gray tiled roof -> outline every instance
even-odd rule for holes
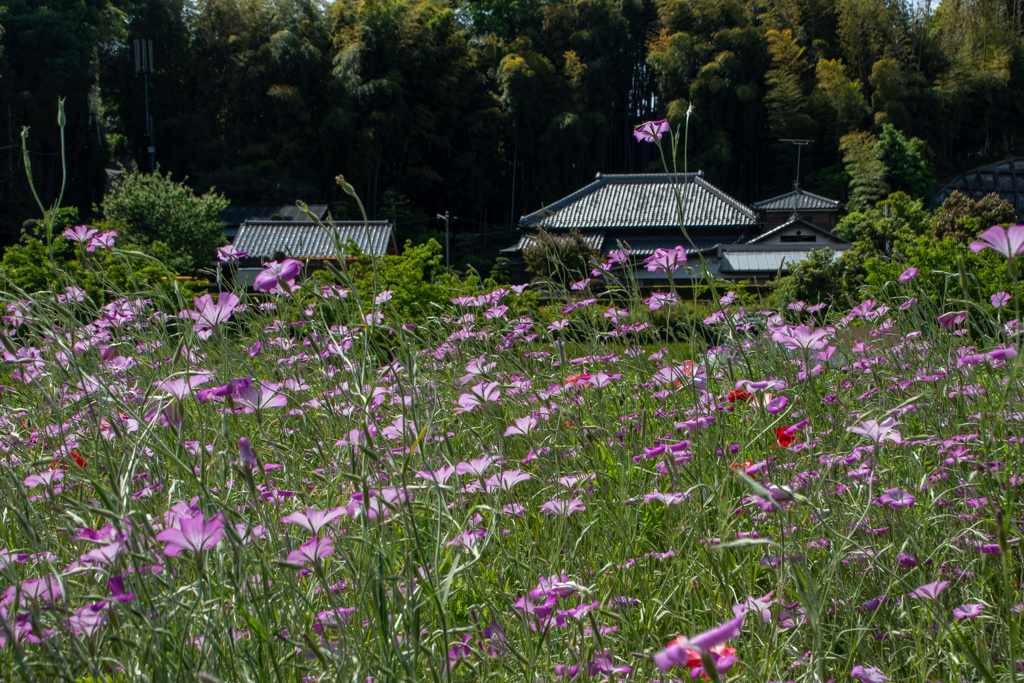
[[[796,211],[838,211],[842,206],[841,202],[808,192],[799,188],[790,192],[752,204],[753,209],[769,212]]]
[[[709,237],[693,237],[693,244],[681,236],[673,238],[663,237],[639,237],[623,239],[624,244],[628,247],[632,256],[645,257],[652,255],[658,248],[670,249],[680,246],[685,246],[688,255],[695,255],[698,251],[704,252],[713,249],[718,245],[723,243],[723,239],[729,240],[721,236]],[[617,244],[613,242],[605,247],[607,252],[617,248]],[[696,245],[697,251],[692,247]]]
[[[541,210],[523,217],[520,222],[522,226],[549,229],[645,229],[679,227],[677,201],[672,178],[666,174],[635,174],[631,175],[601,175],[591,184]],[[687,227],[754,227],[757,223],[757,216],[751,209],[707,182],[700,172],[675,176],[685,204],[685,223]]]
[[[979,200],[992,193],[997,193],[999,197],[1014,205],[1019,219],[1024,218],[1024,157],[1017,157],[975,168],[964,172],[948,180],[940,186],[935,195],[936,204],[940,204],[954,192],[958,191],[972,199]]]
[[[332,258],[337,257],[329,226],[324,227],[308,221],[246,221],[240,228],[234,243],[236,248],[247,253],[252,258],[273,258],[277,252],[282,252],[287,256],[297,258]],[[351,240],[356,243],[362,252],[374,256],[381,256],[386,253],[392,237],[392,225],[386,221],[372,221],[367,225],[360,221],[335,222],[333,226],[339,245]]]
[[[795,215],[789,220],[777,227],[750,240],[750,244],[757,244],[769,241],[776,235],[781,232],[790,228],[799,226],[803,230],[808,230],[824,236],[829,240],[835,243],[849,244],[849,242],[837,236],[833,233],[818,226],[808,221],[799,215]]]
[[[588,247],[597,251],[601,251],[605,238],[605,232],[581,232],[581,235]],[[533,235],[523,235],[516,244],[500,250],[501,253],[514,253],[519,252],[537,243],[537,238]],[[567,235],[554,234],[553,237],[558,238],[565,238]]]
[[[723,274],[732,273],[776,273],[781,267],[783,272],[789,272],[793,266],[808,258],[815,249],[790,249],[766,248],[755,245],[736,245],[722,247],[720,270]],[[846,246],[839,246],[834,250],[839,251],[845,250]]]
[[[267,221],[277,214],[282,220],[295,221],[307,221],[308,217],[295,204],[279,206],[231,206],[223,211],[220,216],[220,221],[227,225],[240,225],[246,221]],[[308,208],[318,219],[323,220],[328,212],[328,205],[309,205]]]

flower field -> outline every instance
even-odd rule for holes
[[[918,294],[912,271],[851,309],[789,301],[773,310],[744,310],[732,293],[716,293],[712,314],[681,342],[658,330],[677,309],[675,294],[643,299],[626,283],[557,304],[553,322],[541,322],[518,288],[502,288],[445,302],[414,326],[393,311],[387,290],[362,299],[342,285],[295,280],[300,268],[287,261],[267,266],[254,293],[226,292],[187,302],[124,293],[101,307],[74,289],[5,299],[0,405],[0,680],[449,681],[660,680],[809,681],[1016,681],[1021,667],[1022,409],[1016,292],[986,301],[934,301]],[[1021,248],[1018,229],[992,228],[977,248],[997,248],[1012,260]]]

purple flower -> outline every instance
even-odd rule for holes
[[[195,323],[192,329],[198,333],[208,332],[204,338],[209,336],[209,332],[217,325],[230,319],[239,301],[239,297],[234,294],[220,294],[215,304],[210,294],[206,294],[194,300],[196,311],[181,311],[179,317],[192,319]]]
[[[297,549],[289,553],[286,559],[288,562],[303,565],[314,563],[321,558],[331,556],[334,552],[333,539],[329,537],[320,538],[319,535],[304,543]]]
[[[655,311],[666,306],[673,307],[677,305],[677,299],[676,295],[669,293],[653,293],[650,298],[644,300],[645,305],[646,303],[651,311]]]
[[[885,491],[883,495],[873,501],[877,504],[882,505],[887,505],[894,509],[898,509],[911,507],[915,504],[916,498],[909,493],[898,488],[892,488]]]
[[[546,502],[540,506],[540,510],[551,515],[560,515],[568,517],[575,512],[587,510],[585,506],[580,499],[576,498],[568,500],[553,499]]]
[[[259,461],[247,437],[239,437],[237,443],[239,454],[239,462],[241,466],[253,469],[259,466]]]
[[[179,401],[183,401],[191,392],[195,387],[210,381],[210,376],[203,374],[196,374],[173,378],[152,383],[154,386],[170,395]]]
[[[772,335],[772,339],[790,350],[820,350],[826,346],[826,339],[831,333],[828,329],[812,328],[806,325],[788,326],[775,331]]]
[[[649,121],[642,124],[635,129],[633,133],[637,141],[654,142],[661,140],[664,133],[670,132],[670,127],[666,119],[655,121]]]
[[[281,518],[281,522],[295,524],[308,530],[315,535],[323,528],[335,520],[347,514],[346,508],[342,507],[338,507],[325,511],[321,511],[306,507],[304,512],[298,511]]]
[[[994,294],[990,297],[991,305],[996,308],[1005,307],[1012,297],[1008,293],[1001,291]]]
[[[98,233],[98,230],[92,229],[85,225],[80,225],[65,230],[62,234],[68,240],[81,243],[85,243]]]
[[[116,541],[96,548],[85,553],[80,557],[80,561],[87,564],[99,564],[111,567],[115,564],[116,559],[123,549],[121,543]]]
[[[507,491],[517,484],[530,480],[533,477],[528,473],[524,473],[519,469],[503,471],[501,474],[491,476],[485,482],[485,489],[489,492],[497,490],[503,490]]]
[[[431,471],[426,471],[426,470],[417,472],[416,477],[422,478],[436,483],[440,486],[443,486],[455,473],[455,467],[451,466],[443,466],[437,470]]]
[[[733,606],[732,611],[736,617],[743,617],[748,611],[758,613],[765,624],[771,623],[772,615],[769,607],[778,600],[773,598],[774,590],[769,592],[764,596],[760,598],[755,598],[748,596],[745,601],[737,604]]]
[[[500,401],[501,395],[499,388],[499,383],[494,382],[488,383],[481,383],[471,388],[469,393],[462,394],[457,401],[461,409],[466,412],[472,411],[482,406],[487,402],[496,402]]]
[[[628,674],[632,671],[632,667],[627,665],[615,665],[607,648],[602,654],[595,654],[594,660],[588,664],[588,672],[591,677],[595,677],[601,674],[608,675],[610,678],[612,674]]]
[[[467,462],[461,462],[456,464],[455,468],[455,472],[460,475],[466,474],[470,474],[477,477],[482,477],[488,468],[498,460],[493,456],[484,456]]]
[[[951,330],[966,320],[967,316],[967,311],[958,311],[956,312],[950,312],[938,316],[937,320],[944,328]]]
[[[198,514],[193,519],[183,518],[179,520],[180,528],[171,528],[163,530],[156,536],[156,540],[167,543],[164,551],[167,556],[176,556],[185,551],[196,553],[212,548],[220,543],[224,526],[219,516],[213,517],[207,522],[203,514]]]
[[[503,436],[518,435],[527,435],[538,423],[537,419],[531,416],[514,419],[514,424],[506,429]]]
[[[109,616],[110,607],[108,602],[104,600],[94,604],[84,606],[78,609],[75,614],[70,617],[68,621],[69,625],[76,634],[86,637],[92,637],[107,620]]]
[[[283,407],[287,405],[288,399],[286,394],[280,391],[284,383],[274,383],[260,380],[259,384],[252,384],[236,389],[234,400],[244,408],[244,412],[249,412],[278,407]]]
[[[910,593],[910,597],[932,600],[936,599],[940,593],[944,591],[949,585],[949,581],[938,581],[920,586]]]
[[[765,410],[771,414],[776,415],[783,411],[788,405],[789,401],[787,397],[783,396],[778,396],[768,401],[765,405]]]
[[[872,612],[878,609],[883,604],[888,601],[885,596],[879,596],[860,604],[859,611],[864,612]]]
[[[685,264],[687,260],[685,247],[680,245],[671,249],[657,248],[652,255],[645,259],[644,262],[648,271],[655,274],[660,273],[669,274],[673,273]],[[650,310],[657,310],[655,307]]]
[[[256,291],[265,292],[272,292],[276,291],[285,292],[289,291],[296,277],[301,273],[303,266],[302,262],[294,259],[286,259],[281,262],[274,261],[266,264],[263,270],[256,276],[253,287]]]
[[[1007,230],[998,225],[994,225],[977,236],[983,241],[972,241],[969,246],[972,251],[978,253],[987,248],[991,248],[1008,258],[1024,252],[1024,225],[1012,225]]]
[[[18,586],[9,586],[0,605],[12,605],[15,611],[23,605],[32,602],[48,603],[53,602],[60,598],[63,593],[60,580],[55,574],[39,579],[29,579],[23,582]]]
[[[906,270],[899,276],[898,281],[902,283],[910,280],[917,276],[918,272],[919,272],[917,268],[910,267]]]
[[[891,441],[896,444],[902,444],[903,440],[899,431],[894,428],[900,423],[890,416],[880,423],[875,420],[864,420],[859,424],[847,429],[848,432],[862,435],[872,441],[877,445],[884,441]]]
[[[978,603],[968,603],[954,609],[953,612],[954,616],[958,619],[974,619],[980,616],[986,605]]]
[[[382,520],[388,518],[394,509],[412,500],[412,495],[408,490],[388,487],[382,490],[370,489],[368,499],[364,500],[364,494],[360,492],[353,493],[346,510],[349,516],[355,517],[359,514],[365,514],[370,520]]]
[[[248,258],[249,255],[246,252],[239,250],[232,245],[227,245],[222,247],[218,248],[218,259],[222,262],[235,262],[242,258]]]
[[[62,469],[58,468],[57,469],[44,471],[37,474],[30,475],[24,479],[24,485],[28,488],[35,488],[39,486],[50,488],[54,483],[64,478],[64,472]]]
[[[99,249],[109,248],[114,246],[114,241],[118,234],[113,231],[104,231],[91,239],[86,249],[87,252],[93,252]]]
[[[699,654],[707,652],[731,639],[738,637],[744,618],[743,614],[716,627],[689,639],[681,638],[672,643],[664,650],[655,655],[654,661],[659,670],[666,672],[676,665],[687,667],[690,661],[690,650]]]
[[[871,667],[865,667],[858,665],[851,670],[851,675],[861,681],[861,683],[882,683],[891,680],[882,674],[877,668]]]

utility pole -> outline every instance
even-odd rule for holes
[[[149,141],[148,152],[150,156],[150,173],[155,173],[155,154],[154,129],[153,120],[149,112],[148,78],[150,73],[155,73],[153,62],[153,44],[151,39],[134,39],[135,73],[143,73],[144,81],[145,115],[146,134]]]
[[[449,274],[451,273],[451,261],[450,238],[450,212],[446,211],[443,216],[439,214],[436,217],[445,221],[445,228],[446,244],[445,248],[446,260],[446,267]]]

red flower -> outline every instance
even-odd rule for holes
[[[752,394],[749,391],[741,390],[731,390],[727,397],[727,401],[732,402],[748,402],[752,398]]]
[[[778,446],[783,447],[788,447],[794,443],[799,435],[798,431],[791,428],[775,428],[775,432]]]
[[[591,375],[584,373],[574,374],[567,377],[565,381],[565,385],[583,386],[585,387],[592,386],[589,380],[591,379]]]
[[[88,464],[78,451],[70,451],[68,458],[58,458],[51,462],[49,468],[51,471],[59,468],[66,469],[71,459],[80,467],[84,469]]]

